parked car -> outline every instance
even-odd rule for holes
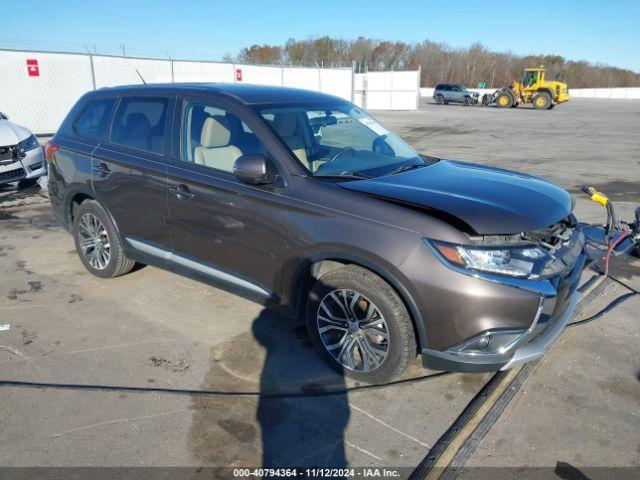
[[[158,266],[217,285],[293,315],[304,315],[312,342],[331,366],[361,381],[382,382],[397,376],[421,352],[424,367],[454,371],[496,371],[539,358],[561,333],[577,302],[576,286],[584,265],[584,238],[572,213],[572,198],[565,190],[532,176],[494,168],[421,155],[355,105],[327,94],[287,88],[243,85],[170,84],[107,88],[86,94],[77,103],[47,147],[50,198],[55,214],[72,234],[81,260],[88,271],[100,277],[115,277],[129,272],[136,262]]]
[[[46,174],[46,164],[42,149],[37,138],[26,128],[9,121],[8,116],[0,111],[0,185],[12,182],[20,182],[20,186],[35,182],[40,177]]]
[[[433,98],[437,103],[446,104],[451,102],[460,103],[467,105],[477,104],[479,101],[479,93],[468,90],[464,85],[456,84],[437,84],[434,90]]]

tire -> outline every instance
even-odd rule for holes
[[[39,181],[39,178],[32,178],[28,179],[24,179],[19,181],[18,180],[17,189],[20,190],[32,187],[37,185]]]
[[[413,325],[405,305],[393,288],[373,272],[355,265],[350,265],[325,273],[310,290],[306,308],[306,322],[310,338],[314,346],[327,363],[338,372],[357,380],[369,383],[385,383],[400,375],[416,356],[416,343]],[[363,354],[362,344],[371,355]],[[369,315],[373,320],[367,321]],[[337,345],[332,349],[327,347]]]
[[[444,104],[444,97],[441,95],[436,95],[435,99],[437,104]]]
[[[81,260],[86,269],[94,275],[103,278],[113,278],[130,272],[135,267],[135,262],[125,256],[119,234],[109,215],[99,203],[93,200],[85,200],[77,209],[74,216],[73,233],[76,249]],[[91,241],[95,242],[84,249],[80,243]]]
[[[463,101],[463,105],[466,106],[470,106],[472,103],[472,101],[470,97],[464,97]]]
[[[504,93],[500,93],[496,100],[496,104],[498,108],[509,108],[513,105],[514,101],[512,96],[511,94],[507,92],[502,92]]]
[[[551,108],[552,102],[551,96],[546,92],[540,92],[535,94],[532,98],[532,102],[535,108],[542,110],[547,110]]]

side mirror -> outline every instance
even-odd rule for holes
[[[233,166],[233,173],[238,179],[245,183],[255,185],[264,185],[274,183],[276,176],[273,172],[269,172],[268,169],[266,155],[243,155],[236,160]]]

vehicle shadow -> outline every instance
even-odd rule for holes
[[[265,309],[253,323],[253,333],[258,342],[266,349],[266,356],[260,379],[261,395],[256,415],[261,431],[263,455],[261,464],[265,467],[292,466],[301,467],[316,466],[340,468],[346,466],[344,442],[344,430],[349,420],[349,407],[346,394],[283,398],[273,398],[270,394],[290,393],[317,394],[343,390],[345,386],[342,374],[329,371],[311,345],[304,325],[300,325],[294,330],[297,341],[306,346],[304,355],[291,355],[290,346],[280,340],[283,336],[275,334],[279,328],[273,324],[284,320]]]
[[[345,451],[344,431],[349,419],[349,408],[346,393],[325,395],[334,391],[340,392],[345,388],[344,377],[327,366],[313,348],[301,321],[288,318],[269,309],[263,309],[252,323],[252,330],[241,334],[220,346],[212,348],[212,361],[200,389],[230,392],[248,392],[247,396],[217,397],[193,397],[191,407],[194,411],[189,432],[188,446],[196,461],[203,466],[226,467],[331,467],[338,468],[347,466]]]

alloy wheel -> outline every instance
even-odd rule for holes
[[[370,372],[380,367],[386,358],[389,351],[389,333],[386,321],[377,306],[366,297],[358,292],[348,289],[338,289],[327,294],[320,303],[317,314],[317,326],[320,337],[324,346],[333,358],[345,368],[353,371]]]
[[[103,270],[108,266],[111,255],[111,251],[110,242],[107,231],[100,219],[91,213],[83,214],[78,223],[78,237],[80,249],[82,254],[88,263],[94,268],[98,270]]]

